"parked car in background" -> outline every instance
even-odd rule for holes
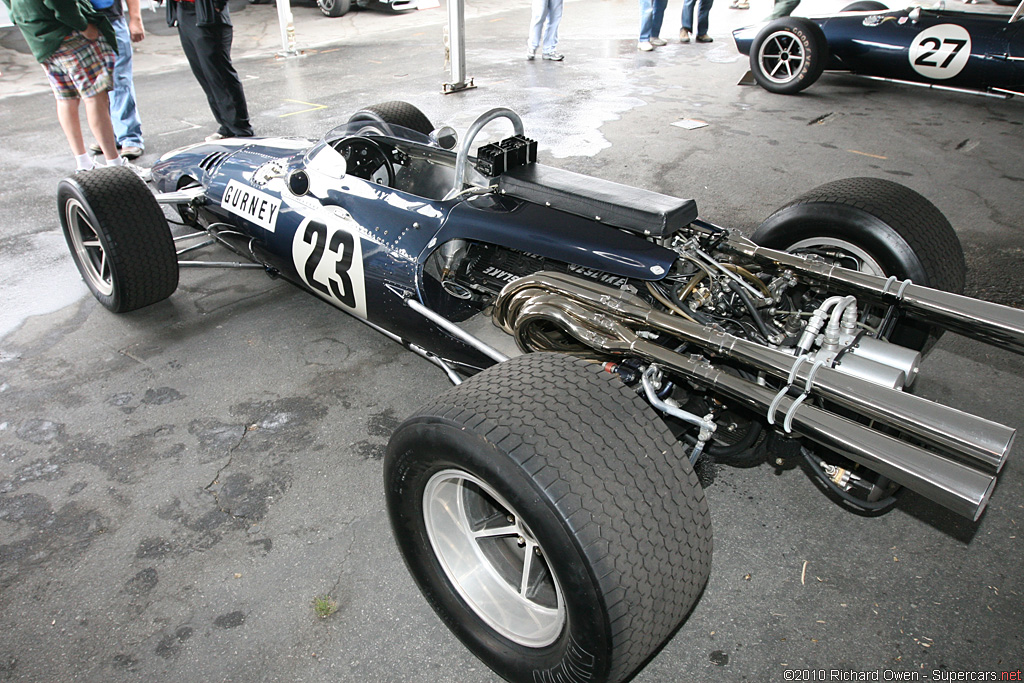
[[[314,0],[316,4],[324,15],[332,18],[342,16],[348,13],[353,7],[380,10],[392,12],[404,12],[419,9],[420,2],[417,0]],[[268,4],[274,0],[249,0],[250,4]]]
[[[346,14],[351,8],[353,4],[360,8],[367,8],[395,12],[404,12],[418,9],[418,0],[354,0],[317,0],[317,4],[323,14],[329,17],[337,17]]]
[[[787,17],[739,29],[732,33],[738,50],[749,57],[753,80],[770,92],[793,95],[812,85],[824,71],[843,71],[867,78],[1003,97],[1024,94],[1024,0],[1011,9],[995,5],[945,4],[944,0],[931,7],[913,6],[893,11],[875,0],[862,0],[852,4],[836,15],[809,17]],[[1015,0],[1000,0],[1000,5]]]

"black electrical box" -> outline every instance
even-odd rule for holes
[[[486,177],[495,177],[500,175],[510,168],[528,165],[537,161],[537,141],[519,135],[515,135],[499,142],[486,145],[478,149],[475,166],[476,170]]]

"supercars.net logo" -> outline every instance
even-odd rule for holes
[[[906,671],[900,670],[799,669],[798,669],[791,669],[784,672],[784,681],[828,682],[833,681],[851,682],[862,681],[942,681],[947,682],[1006,681],[1024,681],[1021,670],[1009,671],[956,671],[940,669],[934,669],[929,672],[913,670]]]

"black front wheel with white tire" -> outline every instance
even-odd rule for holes
[[[767,24],[757,35],[752,43],[749,56],[751,72],[759,85],[770,92],[781,94],[795,94],[815,83],[823,71],[829,55],[827,40],[820,26],[811,20],[799,17],[783,17]]]
[[[179,273],[175,247],[165,216],[146,184],[130,168],[111,167],[79,173],[60,182],[58,186],[58,204],[63,232],[73,258],[87,286],[102,305],[116,313],[128,312],[167,299],[176,290]]]
[[[662,422],[651,418],[648,406],[599,365],[556,353],[524,355],[490,368],[444,394],[401,424],[389,442],[384,470],[387,505],[396,542],[422,593],[447,626],[485,663],[508,681],[566,680],[600,682],[626,680],[671,635],[693,607],[709,576],[712,543],[709,515],[703,492],[684,451]]]
[[[318,0],[317,4],[323,14],[328,17],[334,18],[342,16],[348,13],[351,7],[351,0]]]

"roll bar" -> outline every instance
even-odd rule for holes
[[[456,174],[452,190],[446,195],[445,199],[449,199],[462,192],[465,179],[466,167],[470,150],[475,137],[485,125],[499,118],[506,118],[512,123],[515,135],[524,135],[525,131],[521,117],[511,109],[500,107],[489,110],[476,119],[467,132],[458,152],[456,163]]]

